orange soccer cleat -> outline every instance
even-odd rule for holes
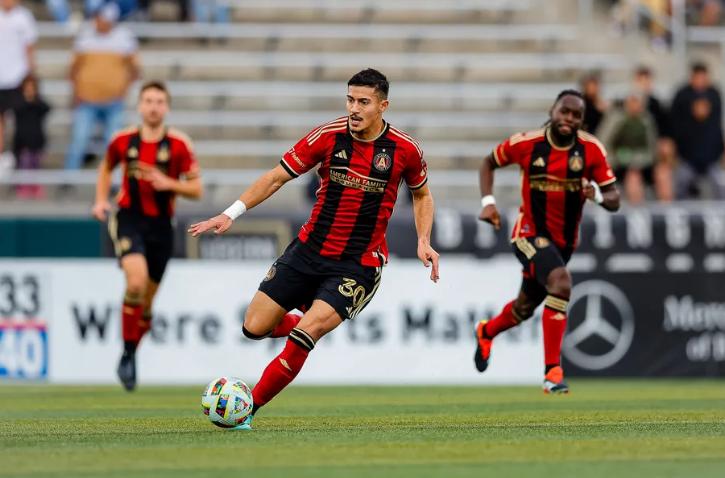
[[[564,380],[564,374],[561,366],[555,366],[545,375],[543,386],[544,393],[549,394],[565,394],[569,393],[569,388],[567,384]]]

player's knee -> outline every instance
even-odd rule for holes
[[[147,286],[147,278],[143,276],[137,277],[130,277],[127,281],[126,290],[127,294],[131,294],[143,299],[146,292]]]
[[[516,319],[520,322],[524,321],[532,317],[535,309],[536,305],[526,301],[519,301],[517,300],[512,307],[512,311]]]
[[[261,331],[254,329],[249,329],[245,323],[242,328],[242,332],[245,337],[252,340],[261,340],[268,337],[272,333],[269,331]]]
[[[560,267],[553,270],[549,275],[547,279],[547,291],[548,293],[559,297],[568,299],[571,295],[572,281],[569,271],[565,267]]]

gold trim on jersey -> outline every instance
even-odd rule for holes
[[[577,133],[578,138],[593,143],[600,151],[602,155],[606,158],[607,156],[606,149],[602,143],[595,136],[590,133],[580,130]]]
[[[513,134],[509,139],[509,144],[513,146],[519,143],[519,142],[537,139],[545,135],[545,128],[525,132]]]
[[[529,176],[529,188],[535,190],[545,192],[576,192],[582,189],[581,178],[562,178],[546,174],[538,174]]]
[[[568,146],[562,147],[556,145],[551,137],[550,130],[550,128],[546,128],[545,134],[548,142],[553,149],[560,151],[567,151],[571,149],[575,144],[576,142],[576,137]]]

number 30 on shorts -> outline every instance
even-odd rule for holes
[[[343,283],[338,288],[338,290],[343,296],[352,298],[353,307],[357,307],[363,300],[365,298],[366,294],[365,288],[361,285],[357,284],[356,280],[347,278],[343,278]]]

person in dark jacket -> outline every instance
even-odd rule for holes
[[[31,170],[40,168],[41,163],[45,154],[46,138],[44,125],[45,119],[50,110],[50,106],[44,101],[39,92],[37,79],[31,75],[25,78],[21,86],[22,98],[14,111],[16,124],[13,145],[14,153],[17,159],[17,169],[27,169]],[[19,198],[39,198],[43,196],[44,192],[41,186],[32,184],[25,184],[17,187],[16,192]]]
[[[707,66],[701,63],[697,63],[692,66],[689,83],[681,88],[676,94],[672,104],[672,129],[680,160],[675,173],[676,192],[678,198],[686,198],[699,194],[698,186],[701,179],[710,183],[716,198],[725,198],[725,171],[723,167],[723,154],[725,147],[723,142],[721,97],[719,91],[711,85]]]

